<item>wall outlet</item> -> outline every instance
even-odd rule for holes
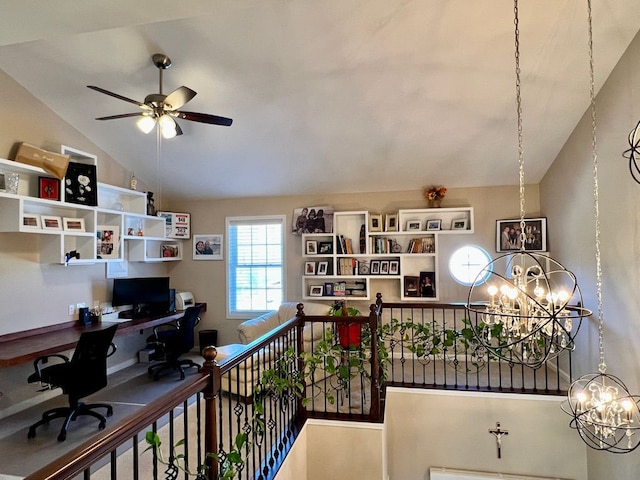
[[[73,304],[69,304],[68,309],[68,315],[70,315],[71,316],[75,314],[75,305]]]

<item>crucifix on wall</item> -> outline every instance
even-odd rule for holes
[[[496,440],[497,450],[497,454],[499,459],[501,458],[502,442],[502,437],[509,434],[507,430],[502,430],[500,426],[500,422],[496,422],[496,428],[492,429],[489,429],[489,433],[493,434],[495,436]]]

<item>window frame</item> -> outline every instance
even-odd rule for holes
[[[457,283],[466,287],[469,287],[481,285],[487,282],[491,275],[492,269],[492,263],[494,260],[489,252],[481,246],[474,244],[464,244],[463,246],[457,247],[449,257],[447,264],[449,273],[453,280]],[[485,276],[479,282],[470,281],[472,282],[465,282],[460,279],[453,273],[451,265],[454,257],[458,251],[469,248],[473,248],[483,253],[486,257],[486,262],[484,266],[490,265],[490,267]],[[477,274],[475,278],[477,279]]]
[[[286,262],[286,244],[287,234],[286,215],[280,214],[274,215],[244,216],[225,217],[225,230],[227,241],[227,259],[225,267],[225,271],[226,279],[225,283],[226,287],[225,297],[227,318],[234,319],[242,319],[253,318],[277,309],[279,305],[273,310],[232,310],[231,305],[231,291],[230,287],[231,275],[232,259],[237,251],[236,245],[232,246],[232,237],[230,234],[230,228],[235,225],[243,225],[256,224],[261,225],[270,223],[280,225],[282,232],[282,260],[281,264],[282,274],[282,301],[286,300],[287,285]]]

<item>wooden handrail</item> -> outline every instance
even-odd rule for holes
[[[129,416],[121,422],[107,429],[97,438],[85,442],[44,467],[26,477],[25,480],[54,480],[62,478],[71,478],[82,473],[86,469],[103,457],[113,451],[120,445],[193,395],[202,391],[206,391],[211,384],[211,374],[206,371],[200,374],[187,377],[181,384],[181,388],[175,389],[145,406],[142,410]]]

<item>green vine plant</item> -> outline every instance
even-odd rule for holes
[[[316,369],[323,369],[326,376],[336,378],[335,391],[348,389],[351,381],[359,375],[371,380],[370,357],[372,341],[376,341],[380,368],[380,389],[387,379],[388,365],[392,359],[392,350],[399,345],[412,353],[419,362],[428,363],[436,356],[445,355],[450,348],[469,356],[471,365],[477,369],[483,368],[491,357],[475,334],[502,338],[501,325],[488,325],[481,323],[474,329],[468,319],[463,320],[464,327],[460,330],[445,328],[434,322],[418,323],[409,318],[404,323],[395,318],[388,322],[379,324],[377,334],[372,336],[368,323],[361,326],[360,347],[349,347],[350,355],[344,356],[345,348],[339,343],[334,328],[327,328],[321,340],[315,343],[312,352],[302,352],[298,358],[294,348],[290,346],[271,368],[263,371],[259,384],[253,387],[252,416],[249,422],[253,438],[265,433],[265,398],[270,396],[275,400],[299,399],[305,407],[313,398],[305,396],[305,385],[313,385]],[[223,454],[208,453],[206,458],[212,458],[219,463],[220,479],[233,480],[243,468],[253,445],[248,433],[240,432],[236,436],[230,451]],[[156,432],[146,432],[146,441],[149,446],[146,450],[155,450],[160,463],[167,466],[165,480],[176,480],[180,471],[199,480],[205,479],[206,468],[204,464],[195,473],[186,468],[185,455],[177,450],[185,443],[181,440],[173,446],[169,460],[162,455],[162,441]],[[328,316],[342,316],[345,305],[341,301],[330,308]],[[331,405],[337,400],[332,391],[320,392]],[[346,307],[347,316],[361,316],[360,311],[354,307]],[[298,359],[303,360],[304,370],[298,371]]]

